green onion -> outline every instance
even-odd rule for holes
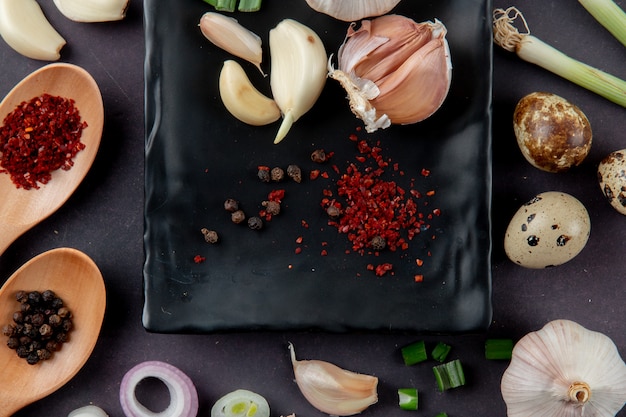
[[[441,342],[439,342],[435,347],[432,352],[431,355],[434,359],[440,362],[444,362],[446,359],[451,349],[451,346]]]
[[[438,388],[442,392],[446,390],[459,387],[465,384],[465,377],[461,362],[457,359],[446,363],[433,367],[433,372],[434,372]]]
[[[401,349],[401,352],[405,365],[410,366],[425,361],[427,358],[427,354],[424,341],[418,341],[406,346]]]
[[[485,343],[485,355],[486,359],[494,360],[505,359],[511,359],[513,347],[513,341],[510,339],[488,339]]]
[[[494,43],[509,51],[514,52],[523,60],[537,65],[601,96],[626,108],[626,81],[576,60],[568,56],[537,38],[531,35],[525,20],[520,11],[513,6],[506,10],[496,9],[493,14],[494,38]],[[512,24],[519,16],[527,33],[520,33]]]
[[[236,5],[237,0],[217,0],[215,6],[216,10],[220,11],[233,12],[235,11]]]
[[[234,12],[236,8],[241,12],[255,12],[260,10],[261,6],[262,0],[240,0],[237,7],[237,0],[203,0],[208,4],[215,7],[216,10],[221,11],[230,12]]]
[[[434,417],[448,417],[447,413],[443,412],[439,413]]]
[[[208,3],[210,5],[215,7],[217,4],[217,0],[204,0],[204,2]]]
[[[406,410],[413,411],[418,410],[418,393],[417,389],[413,388],[402,388],[398,389],[399,405],[402,410]]]
[[[238,11],[243,12],[255,12],[260,10],[261,6],[262,0],[240,0],[238,7]]]
[[[579,0],[579,3],[603,26],[625,46],[626,46],[626,14],[613,0]]]

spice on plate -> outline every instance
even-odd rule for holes
[[[210,230],[206,228],[201,228],[201,233],[203,234],[204,238],[207,243],[216,244],[219,240],[219,236],[217,232],[213,230]]]
[[[239,210],[239,203],[236,199],[229,198],[225,200],[224,205],[224,209],[227,211],[231,212],[231,213],[236,211]]]
[[[301,168],[297,165],[293,164],[288,166],[287,171],[287,175],[295,181],[295,182],[300,183],[302,180],[302,173]]]
[[[246,216],[243,210],[235,210],[231,215],[231,219],[233,223],[238,224],[242,223],[246,218]]]
[[[259,230],[263,228],[263,220],[259,217],[255,216],[253,216],[248,219],[248,227],[253,230]]]
[[[16,292],[16,299],[20,304],[20,309],[15,311],[13,315],[13,323],[4,325],[2,329],[3,335],[8,337],[7,346],[15,351],[19,357],[25,359],[29,364],[33,365],[43,360],[51,359],[53,352],[58,351],[63,343],[69,340],[68,333],[73,329],[72,314],[64,305],[63,300],[50,290],[42,291],[21,291]]]
[[[275,182],[279,182],[283,180],[285,176],[284,170],[282,168],[278,167],[273,167],[270,172],[270,176],[271,180]]]
[[[44,94],[21,103],[10,113],[6,117],[0,130],[0,172],[8,173],[16,186],[27,190],[40,188],[38,183],[45,184],[50,181],[52,172],[59,169],[68,170],[74,165],[73,159],[77,153],[85,148],[85,144],[80,141],[83,129],[87,127],[87,123],[82,121],[78,110],[75,106],[74,100],[58,96]]]

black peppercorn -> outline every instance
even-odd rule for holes
[[[206,242],[209,243],[213,244],[218,242],[219,240],[219,236],[217,232],[215,231],[204,228],[203,229],[202,227],[201,232],[203,235]]]
[[[243,222],[246,218],[245,213],[241,210],[237,210],[231,214],[231,218],[232,222],[238,224]]]
[[[28,354],[27,359],[28,364],[33,365],[37,364],[38,363],[40,359],[37,353],[38,352],[32,352]]]
[[[61,327],[63,331],[67,333],[68,332],[72,329],[73,325],[71,320],[67,319],[63,320]]]
[[[24,319],[24,315],[21,311],[17,311],[13,313],[13,321],[16,323],[23,323]]]
[[[264,201],[263,200],[262,205],[265,209],[266,213],[272,215],[277,215],[280,213],[281,207],[280,203],[276,201]]]
[[[47,338],[51,336],[53,334],[53,330],[51,326],[48,324],[44,324],[39,328],[39,332],[43,338]]]
[[[18,348],[20,345],[19,339],[16,337],[9,337],[7,341],[7,345],[9,348],[14,350]]]
[[[39,304],[41,300],[41,293],[40,293],[37,291],[32,291],[28,293],[28,302],[31,304]]]
[[[328,216],[333,219],[335,219],[341,216],[341,209],[334,205],[330,205],[327,209],[326,211]]]
[[[51,355],[51,352],[46,349],[38,349],[37,352],[37,354],[40,360],[45,360],[50,359]]]
[[[263,225],[263,220],[259,217],[253,216],[248,219],[248,225],[250,229],[254,230],[258,230],[262,229]]]
[[[56,333],[55,338],[56,341],[60,343],[64,343],[68,340],[68,336],[66,333],[60,332],[58,333]]]
[[[54,298],[51,303],[51,307],[54,309],[58,309],[64,306],[62,299],[58,298]]]
[[[15,326],[9,324],[2,327],[2,334],[5,336],[10,336],[8,337],[15,335],[16,331],[16,330]]]
[[[311,160],[314,162],[318,163],[322,163],[326,161],[326,155],[324,150],[322,149],[318,149],[314,151],[313,151],[311,155]]]
[[[45,318],[44,314],[40,313],[36,313],[31,316],[31,322],[33,326],[40,326],[45,323]]]
[[[54,300],[56,297],[55,293],[51,290],[45,290],[41,295],[43,301],[47,303],[48,303]]]
[[[51,351],[49,352],[54,352],[58,350],[59,350],[60,346],[58,342],[54,340],[48,340],[45,346],[46,350]]]
[[[16,301],[20,302],[18,303],[23,303],[27,302],[28,298],[28,293],[25,291],[21,290],[16,293]]]
[[[62,318],[67,318],[71,317],[71,314],[69,310],[65,307],[58,308],[57,315]]]
[[[270,182],[271,178],[270,170],[266,167],[259,167],[259,169],[257,175],[260,180],[264,182]]]
[[[370,243],[373,249],[379,251],[377,250],[381,250],[385,249],[386,245],[386,240],[381,236],[376,236],[374,237],[373,237]]]
[[[61,317],[57,314],[53,314],[48,318],[48,322],[51,326],[55,327],[59,326],[62,322],[62,321]]]
[[[274,169],[273,167],[270,173],[271,180],[275,182],[279,182],[283,180],[284,178],[284,173],[283,169],[279,167],[275,167]]]
[[[225,210],[231,212],[231,213],[237,211],[239,208],[239,204],[237,200],[230,198],[226,200],[225,199],[224,206]]]
[[[29,355],[30,351],[28,347],[24,345],[21,345],[16,348],[16,352],[19,358],[25,358]]]
[[[300,167],[292,164],[287,167],[287,175],[299,184],[302,180],[302,173]]]

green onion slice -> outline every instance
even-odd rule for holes
[[[414,388],[402,388],[398,389],[399,405],[402,410],[406,410],[413,411],[418,410],[418,390]]]
[[[418,341],[413,343],[402,348],[401,352],[405,365],[410,366],[425,361],[427,358],[427,354],[424,341]]]
[[[511,359],[513,347],[513,341],[510,339],[488,339],[485,343],[485,355],[486,359],[495,360],[507,359]]]
[[[443,412],[439,413],[434,417],[448,417],[447,413]]]
[[[442,342],[439,342],[435,347],[432,352],[431,355],[434,359],[440,362],[444,362],[446,359],[451,349],[451,346],[446,344]]]
[[[262,0],[240,0],[238,7],[238,11],[243,12],[255,12],[260,10],[261,6]]]
[[[203,0],[207,3],[212,6],[219,11],[230,12],[234,12],[236,8],[239,12],[255,12],[260,10],[262,2],[262,0],[240,0],[238,3],[238,0]]]
[[[461,361],[457,359],[434,367],[433,370],[439,390],[442,392],[446,390],[459,387],[465,385],[465,377]]]

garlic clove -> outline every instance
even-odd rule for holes
[[[383,15],[393,9],[401,0],[306,0],[308,5],[314,10],[331,16],[337,19],[349,22],[359,20],[364,18]]]
[[[620,356],[615,344],[606,336],[600,333],[588,330],[576,323],[568,320],[555,320],[545,325],[541,330],[527,334],[515,345],[510,364],[502,377],[501,386],[502,395],[507,407],[508,417],[544,417],[613,416],[623,407],[626,400],[626,365]]]
[[[344,44],[339,49],[337,70],[329,65],[329,77],[338,81],[347,91],[351,109],[356,116],[364,121],[368,132],[387,127],[391,124],[408,124],[420,122],[430,116],[440,108],[448,94],[451,82],[452,66],[449,47],[446,38],[447,30],[441,21],[417,23],[406,17],[398,15],[389,15],[370,20],[365,20],[357,30],[350,24]]]
[[[60,12],[69,19],[78,22],[99,22],[118,21],[125,18],[127,9],[129,5],[129,0],[54,0],[54,3]]]
[[[273,143],[278,144],[287,134],[293,124],[313,107],[320,95],[326,82],[327,71],[326,69],[327,57],[325,48],[319,36],[309,27],[291,19],[285,19],[269,32],[269,36],[271,67],[270,76],[270,84],[273,96],[283,115],[283,120]]]
[[[328,362],[317,360],[296,360],[295,350],[291,342],[289,346],[296,382],[300,390],[309,403],[322,412],[336,416],[347,416],[359,413],[378,401],[377,392],[378,378],[369,375],[361,374],[346,370]]]
[[[231,114],[239,120],[247,124],[255,126],[267,125],[277,120],[281,117],[281,113],[275,101],[259,92],[250,81],[241,65],[231,59],[224,62],[219,78],[219,88],[220,96],[224,105]]]
[[[260,37],[240,24],[236,19],[219,13],[211,12],[204,13],[200,20],[199,26],[202,33],[207,39],[215,45],[224,50],[255,65],[261,73],[265,75],[261,67],[262,59],[262,42]]]
[[[29,58],[48,61],[57,61],[60,57],[60,51],[66,43],[64,39],[52,26],[46,18],[39,4],[34,0],[0,0],[0,35],[10,47],[19,53]]]

